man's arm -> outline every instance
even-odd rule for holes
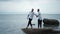
[[[28,16],[29,18],[29,13]]]
[[[28,12],[27,19],[29,19],[30,12],[29,14]]]
[[[37,14],[33,14],[37,17],[39,16]]]
[[[41,13],[39,11],[38,16],[41,16]]]

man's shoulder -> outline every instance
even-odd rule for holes
[[[29,12],[29,14],[34,14],[34,12]]]
[[[28,12],[31,13],[33,12]]]
[[[41,14],[39,11],[38,14]]]

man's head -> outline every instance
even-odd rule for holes
[[[37,13],[38,12],[41,10],[37,9]]]
[[[32,13],[34,10],[35,9],[32,9]]]

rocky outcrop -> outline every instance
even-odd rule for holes
[[[52,29],[46,28],[40,29],[36,28],[32,29],[28,28],[29,29],[23,28],[22,31],[27,34],[58,34],[59,33],[60,34],[60,31],[55,31]]]
[[[59,21],[55,19],[43,19],[44,26],[45,25],[51,25],[58,26],[59,25]]]

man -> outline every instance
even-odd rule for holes
[[[39,11],[41,10],[37,9],[38,15],[37,13],[38,21],[38,28],[41,27],[42,23],[42,20],[41,15]]]
[[[31,22],[33,18],[34,14],[33,10],[34,12],[34,9],[32,9],[32,10],[28,15],[28,19],[29,19],[27,27],[27,29],[30,24],[31,27],[32,29],[32,23]]]

